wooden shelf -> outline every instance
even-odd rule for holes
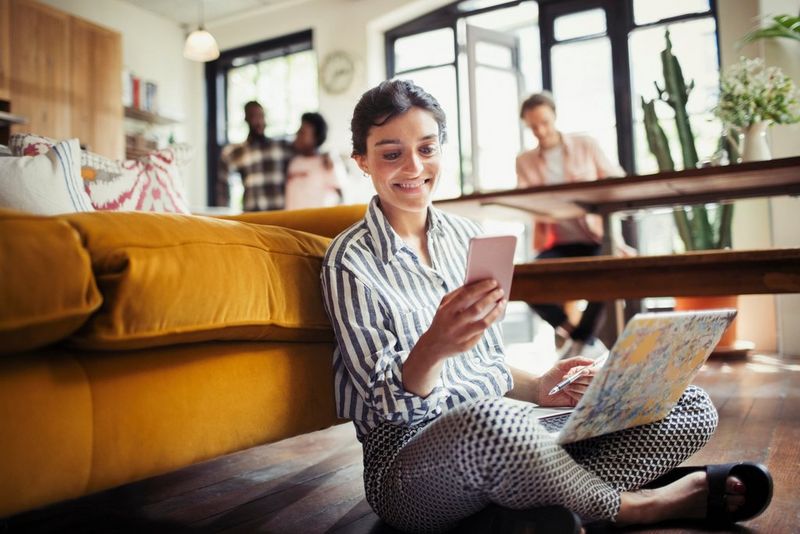
[[[124,110],[125,116],[127,118],[157,125],[164,125],[177,124],[179,121],[140,109],[126,106]]]
[[[0,126],[11,124],[24,124],[28,122],[26,118],[22,116],[3,111],[0,111]]]

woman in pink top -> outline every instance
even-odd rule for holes
[[[293,145],[296,155],[292,157],[287,168],[286,196],[285,209],[298,209],[333,206],[340,203],[342,197],[340,176],[343,171],[341,163],[337,165],[331,155],[319,153],[319,148],[327,138],[327,123],[319,113],[304,113]]]
[[[624,176],[624,170],[606,157],[595,140],[588,136],[580,134],[563,134],[555,128],[556,110],[554,101],[549,93],[543,92],[531,96],[522,103],[520,117],[538,139],[538,148],[524,152],[517,157],[516,164],[518,188],[597,180],[603,178]],[[602,220],[596,215],[589,214],[584,217],[554,222],[535,221],[533,249],[540,251],[536,259],[589,256],[600,254],[603,231]],[[582,354],[598,356],[607,349],[594,337],[603,309],[603,302],[590,302],[577,325],[572,324],[565,313],[563,304],[551,303],[535,303],[530,306],[555,329],[559,350],[563,357]],[[630,253],[631,249],[625,248],[624,253]]]

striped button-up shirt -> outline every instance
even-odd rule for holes
[[[480,228],[469,220],[444,213],[431,206],[428,210],[428,243],[432,266],[425,266],[414,251],[404,243],[391,227],[380,209],[378,197],[373,197],[365,218],[335,238],[324,259],[321,276],[325,306],[334,328],[337,344],[333,359],[338,416],[354,420],[359,441],[373,428],[383,422],[412,426],[431,420],[461,403],[491,396],[502,396],[513,386],[510,372],[505,363],[499,325],[490,326],[474,349],[446,359],[436,387],[423,398],[403,388],[403,363],[422,334],[428,329],[444,295],[463,285],[469,238],[480,233]]]

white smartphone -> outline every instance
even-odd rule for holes
[[[508,299],[512,282],[514,266],[513,262],[517,239],[515,235],[485,235],[471,238],[468,251],[465,284],[487,279],[493,279],[497,280],[504,293],[504,298]]]

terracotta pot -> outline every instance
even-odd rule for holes
[[[689,297],[675,297],[675,311],[692,310],[702,310],[722,308],[737,308],[738,300],[738,296],[734,295],[730,296],[711,296]],[[719,341],[715,350],[731,350],[735,347],[737,339],[737,319],[734,319]]]

